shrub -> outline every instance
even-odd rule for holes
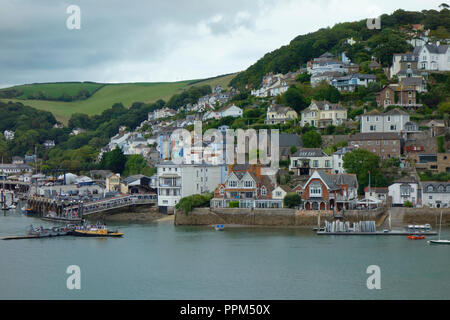
[[[229,203],[229,208],[239,208],[239,201],[232,201],[230,202]]]
[[[412,208],[413,206],[412,202],[408,201],[405,201],[404,203],[404,207]]]

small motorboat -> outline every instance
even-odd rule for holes
[[[26,215],[30,216],[37,215],[37,212],[30,208],[26,207],[22,207],[22,212]]]
[[[223,231],[224,229],[224,225],[216,225],[215,228],[216,231]]]
[[[426,239],[426,236],[424,235],[408,235],[407,238],[411,240],[421,240]]]

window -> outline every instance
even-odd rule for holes
[[[266,195],[267,193],[267,191],[264,185],[263,187],[262,185],[261,190],[261,195]]]
[[[219,194],[222,195],[224,194],[224,189],[225,188],[221,187],[219,189]]]
[[[391,121],[391,117],[389,116],[388,115],[387,121],[390,122]]]
[[[229,181],[228,183],[229,187],[237,187],[237,181]]]
[[[317,160],[313,160],[313,167],[317,168],[318,166],[319,168],[319,161]]]
[[[248,187],[253,187],[253,182],[251,181],[245,181],[244,184],[245,187],[250,188]]]
[[[316,184],[311,184],[310,189],[310,196],[313,197],[321,197],[322,195],[322,189],[321,184],[315,183]]]
[[[325,167],[328,167],[326,168],[331,167],[330,162],[330,160],[325,160]]]
[[[371,125],[370,127],[370,131],[376,131],[376,126],[375,125]]]
[[[410,186],[408,185],[403,185],[401,186],[400,187],[400,192],[401,196],[404,196],[409,197],[410,195]]]
[[[391,125],[390,128],[391,131],[395,131],[396,129],[396,125]]]
[[[427,188],[427,192],[433,192],[434,190],[433,186],[431,185],[430,184]]]

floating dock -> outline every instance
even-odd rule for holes
[[[430,236],[437,235],[438,233],[433,231],[415,232],[404,231],[400,230],[401,231],[390,231],[386,232],[382,231],[368,232],[354,232],[350,231],[346,232],[335,232],[319,231],[315,234],[320,235],[341,235],[348,236],[357,235],[384,236],[388,235],[397,236],[417,235],[421,235]]]
[[[71,234],[60,234],[58,235],[54,234],[52,235],[30,235],[14,236],[10,236],[2,238],[0,239],[3,240],[16,240],[31,239],[50,238],[57,237],[68,236]]]
[[[352,227],[349,222],[335,221],[331,223],[325,220],[325,226],[319,229],[315,228],[316,234],[319,235],[365,235],[363,236],[370,235],[372,236],[383,235],[406,236],[411,235],[419,235],[430,236],[437,235],[437,232],[431,231],[430,225],[409,225],[407,230],[389,230],[377,231],[375,221],[362,221],[354,223]]]

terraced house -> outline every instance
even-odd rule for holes
[[[274,194],[275,184],[268,176],[261,174],[261,165],[237,165],[229,165],[229,175],[223,184],[219,184],[210,203],[211,208],[226,208],[235,206],[241,208],[282,208],[283,199]]]
[[[313,100],[308,108],[302,111],[301,115],[302,115],[301,125],[304,126],[307,124],[314,126],[318,128],[325,128],[330,125],[334,125],[336,126],[344,123],[347,118],[347,110],[339,104],[333,104],[327,101],[317,101]]]
[[[374,153],[378,155],[382,160],[392,158],[400,158],[402,151],[402,139],[399,133],[389,132],[369,132],[367,133],[358,133],[350,136],[348,141],[350,146],[363,149]]]

